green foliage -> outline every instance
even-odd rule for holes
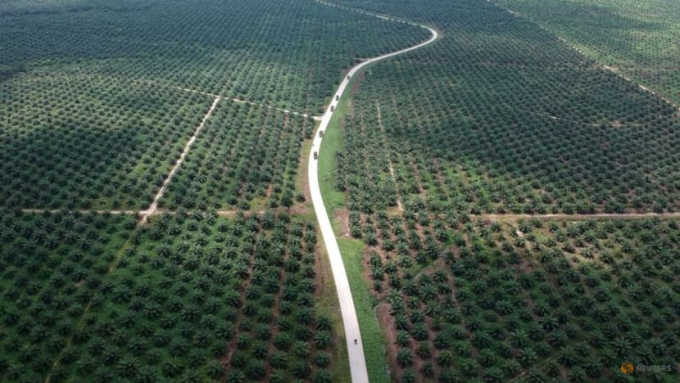
[[[85,317],[85,330],[98,335],[82,346],[87,349],[92,342],[115,343],[122,350],[138,355],[138,363],[160,373],[176,376],[195,376],[200,381],[228,372],[233,368],[240,368],[248,379],[266,380],[269,366],[277,369],[277,375],[288,381],[294,376],[310,374],[307,360],[315,350],[326,348],[333,340],[329,331],[316,332],[316,337],[311,337],[314,326],[314,313],[303,300],[304,295],[314,291],[313,279],[302,271],[307,267],[314,267],[314,258],[304,257],[294,250],[298,244],[304,244],[307,230],[315,230],[314,226],[290,223],[275,217],[269,230],[264,230],[259,217],[242,217],[232,221],[217,218],[211,224],[199,215],[162,217],[152,227],[143,231],[138,245],[129,250],[126,265],[121,265],[110,275],[111,291],[102,295],[101,300],[109,303],[90,310]],[[281,339],[298,339],[297,344],[308,350],[302,353],[290,350]],[[154,359],[173,361],[166,370]],[[215,358],[226,364],[223,370],[214,364]],[[169,234],[178,225],[181,235]],[[124,324],[105,331],[114,323]],[[152,235],[158,229],[161,235]],[[325,365],[330,363],[327,354]],[[311,319],[301,321],[301,316]]]
[[[519,226],[503,225],[485,244],[478,241],[487,229],[486,225],[472,221],[466,234],[469,241],[462,241],[446,254],[419,273],[414,272],[414,265],[397,262],[391,272],[400,279],[402,285],[382,292],[391,306],[393,342],[400,347],[390,358],[397,377],[414,374],[410,367],[417,357],[425,363],[435,363],[441,370],[421,369],[417,372],[419,379],[446,379],[445,370],[452,367],[467,377],[482,376],[487,381],[504,381],[526,375],[532,381],[544,381],[546,376],[585,381],[612,375],[625,360],[637,364],[672,365],[677,356],[678,330],[677,311],[679,302],[680,234],[678,221],[655,219],[642,221],[600,221],[556,222],[549,225],[536,225],[524,246],[509,244],[501,249],[497,244],[501,239],[516,235]],[[674,372],[656,375],[660,381],[675,381]],[[374,253],[369,260],[370,265],[379,265],[378,256]],[[570,253],[561,249],[568,245],[573,249]],[[402,231],[392,228],[388,235]],[[624,253],[625,244],[632,247]]]
[[[36,74],[25,80],[0,83],[0,113],[4,116],[0,120],[0,204],[9,207],[40,208],[91,208],[138,209],[151,203],[155,194],[180,154],[183,147],[210,106],[210,101],[207,97],[174,89],[159,89],[143,82],[129,82],[124,84],[102,75],[82,73],[75,67],[61,72]]]
[[[112,80],[129,83],[133,80],[149,81],[165,87],[179,87],[236,97],[287,109],[315,114],[332,94],[333,88],[342,74],[358,58],[369,57],[423,40],[428,32],[406,24],[383,21],[371,16],[347,12],[311,1],[281,0],[226,1],[218,0],[165,1],[145,0],[105,1],[50,0],[39,2],[3,2],[0,6],[1,27],[3,55],[0,68],[7,68],[3,77],[21,77],[20,73],[37,69],[58,69],[62,65],[76,66],[79,72],[91,72],[113,76]]]
[[[279,0],[234,1],[209,0],[171,1],[144,0],[104,1],[52,0],[3,2],[0,6],[1,57],[0,62],[0,206],[31,208],[106,209],[140,209],[148,207],[211,104],[210,95],[221,94],[225,103],[247,100],[260,108],[275,107],[311,114],[320,113],[343,72],[358,59],[419,42],[428,34],[420,28],[344,11],[310,1]],[[311,135],[312,122],[291,121],[279,110],[263,109],[247,117],[240,114],[226,114],[212,125],[216,146],[195,156],[237,156],[228,150],[234,129],[247,129],[238,151],[248,149],[249,160],[206,171],[187,164],[182,176],[197,178],[176,187],[170,206],[197,205],[196,196],[186,190],[195,183],[215,181],[228,172],[243,173],[243,167],[252,174],[228,176],[238,185],[227,185],[229,194],[222,190],[217,197],[212,183],[201,186],[199,196],[212,195],[204,205],[228,204],[247,209],[253,200],[272,207],[292,205],[302,192],[291,187],[302,139]],[[218,133],[226,125],[233,129]]]
[[[310,302],[315,289],[314,274],[305,271],[315,267],[315,257],[302,255],[296,248],[316,238],[314,225],[292,222],[273,216],[270,229],[264,229],[260,217],[242,217],[233,220],[219,219],[209,220],[201,214],[165,216],[153,220],[151,226],[131,232],[125,226],[134,219],[124,215],[18,214],[2,211],[0,217],[2,240],[0,247],[0,277],[3,284],[3,298],[0,305],[3,357],[0,361],[0,379],[16,380],[65,376],[80,380],[92,377],[128,380],[181,379],[185,381],[203,381],[225,377],[238,380],[241,373],[249,379],[268,380],[269,368],[277,368],[276,375],[284,381],[316,375],[321,382],[328,375],[322,369],[332,366],[334,356],[326,351],[336,342],[327,317],[317,317]],[[53,369],[53,363],[59,360],[59,370]],[[124,243],[123,237],[136,239]]]
[[[295,180],[305,130],[313,126],[312,120],[287,115],[262,107],[223,101],[216,109],[190,151],[184,164],[178,171],[161,204],[173,209],[179,207],[193,209],[240,207],[244,202],[246,209],[253,200],[268,200],[268,207],[290,206],[292,202],[288,197],[295,194]]]
[[[96,365],[91,357],[79,359],[74,348],[66,348],[71,339],[78,341],[89,338],[90,334],[75,331],[80,316],[89,305],[91,298],[111,286],[106,279],[109,266],[116,258],[125,241],[126,223],[134,220],[130,217],[121,216],[54,214],[37,215],[31,214],[16,214],[0,209],[0,290],[3,294],[0,303],[0,380],[20,381],[44,378],[59,357],[77,365],[79,369],[91,374]],[[127,374],[134,365],[134,361],[121,367],[123,373]],[[97,352],[105,350],[101,343],[96,346]]]
[[[679,161],[680,129],[676,107],[603,68],[567,46],[550,33],[487,2],[467,0],[457,1],[392,2],[374,1],[362,2],[362,6],[432,23],[444,33],[440,42],[372,66],[352,101],[353,109],[343,120],[344,148],[338,155],[335,189],[347,195],[347,208],[366,215],[396,206],[399,199],[406,211],[415,214],[426,206],[431,212],[472,214],[513,212],[534,214],[650,211],[675,211],[680,205]]]
[[[680,5],[674,0],[647,0],[643,1],[627,0],[576,0],[568,1],[546,0],[500,0],[499,3],[542,25],[577,46],[586,54],[616,71],[680,103],[680,75],[676,69],[680,63],[680,49],[677,44],[680,34],[676,22],[680,16]]]

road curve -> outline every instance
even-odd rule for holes
[[[310,152],[308,171],[309,183],[312,201],[330,261],[339,301],[348,351],[352,382],[357,383],[363,383],[368,382],[368,377],[360,330],[349,284],[344,265],[335,235],[327,212],[324,204],[319,185],[318,174],[318,161],[314,159],[314,152],[320,153],[322,137],[317,133],[313,140],[312,150]],[[438,37],[438,33],[434,30],[423,25],[409,23],[429,30],[432,35],[430,39],[417,45],[377,57],[368,59],[355,66],[348,72],[350,78],[367,65],[423,47],[435,41]],[[349,83],[349,79],[346,75],[335,93],[331,102],[321,119],[319,130],[326,131],[332,116],[331,108],[336,108],[343,94]],[[365,13],[384,19],[400,22],[400,21],[383,16]]]

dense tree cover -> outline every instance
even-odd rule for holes
[[[680,4],[673,0],[573,0],[569,1],[547,0],[499,0],[498,3],[540,24],[578,46],[597,60],[657,91],[680,103],[680,47],[677,42],[680,38],[680,32],[677,21],[680,17]]]
[[[182,166],[169,186],[167,194],[160,204],[174,209],[179,206],[191,209],[222,208],[236,207],[246,209],[251,208],[251,202],[265,201],[267,207],[290,206],[303,197],[300,190],[295,189],[295,179],[298,169],[301,148],[304,138],[311,138],[314,127],[313,120],[262,107],[228,101],[223,101],[218,106],[200,134]]]
[[[77,329],[79,340],[73,343],[71,350],[77,356],[71,363],[62,365],[53,375],[89,377],[93,375],[99,379],[158,380],[179,379],[185,381],[202,381],[225,378],[229,381],[290,381],[296,378],[309,379],[327,374],[324,370],[330,363],[330,347],[333,339],[327,318],[316,316],[314,312],[316,231],[314,225],[291,222],[289,217],[268,213],[261,217],[239,217],[234,220],[219,219],[209,214],[163,216],[136,238],[133,245],[125,250],[125,256],[109,279],[105,289],[100,289],[92,306]]]
[[[133,217],[59,214],[49,215],[22,215],[0,210],[0,381],[42,381],[70,339],[77,322],[91,300],[106,283],[108,270],[135,224]]]
[[[679,162],[680,127],[676,110],[662,100],[598,66],[541,28],[485,1],[338,0],[344,4],[431,23],[444,32],[441,40],[433,45],[372,67],[351,100],[342,125],[345,144],[338,156],[336,189],[346,193],[350,235],[365,242],[364,268],[380,303],[376,309],[390,311],[381,324],[387,327],[389,355],[395,381],[549,381],[631,381],[618,370],[622,363],[678,365],[680,358],[678,316],[680,312],[680,223],[676,221],[623,221],[560,223],[520,222],[516,225],[469,221],[467,214],[496,213],[675,211],[680,203]],[[672,374],[651,374],[634,378],[652,381],[677,381],[676,369]],[[403,213],[393,208],[401,201]]]
[[[59,70],[62,64],[78,65],[82,72],[98,73],[126,81],[135,79],[217,93],[312,113],[316,112],[331,95],[343,68],[349,67],[358,58],[373,56],[418,42],[427,37],[427,31],[410,25],[385,21],[366,15],[353,14],[310,1],[286,0],[259,0],[245,1],[201,0],[179,1],[131,0],[111,2],[102,0],[83,2],[50,0],[40,5],[28,2],[24,13],[21,6],[15,2],[0,5],[0,32],[3,55],[0,64],[5,77],[39,69]]]
[[[136,8],[161,1],[159,0],[152,2],[148,0],[118,0],[114,2],[107,2],[104,0],[5,0],[0,6],[0,15],[6,16],[9,15],[15,16],[19,15],[42,14],[47,14],[63,12],[83,12],[90,11],[97,8],[103,8],[110,11],[122,11]]]
[[[102,76],[82,74],[75,67],[58,73],[46,72],[36,73],[25,81],[8,81],[0,84],[0,206],[34,208],[142,208],[150,203],[211,103],[208,97],[174,89],[160,89],[141,82],[119,83]]]
[[[148,0],[128,0],[120,2],[52,0],[48,1],[4,2],[0,6],[0,47],[3,52],[0,62],[0,206],[33,208],[106,208],[141,209],[149,204],[210,105],[210,99],[184,90],[208,91],[288,108],[316,112],[341,76],[341,71],[359,59],[420,41],[427,36],[420,28],[347,12],[313,2],[257,0],[246,2],[208,0],[175,2]],[[291,189],[280,179],[275,182],[271,205],[289,203]],[[235,194],[239,201],[250,198],[251,189]],[[281,150],[298,150],[300,145],[292,142]],[[195,206],[191,197],[181,200]],[[240,127],[245,121],[232,121]],[[296,165],[293,159],[286,167]]]
[[[393,188],[387,164],[393,163],[397,193],[407,202],[413,198],[423,199],[432,211],[452,210],[475,214],[486,212],[543,213],[555,212],[574,213],[675,210],[680,204],[680,126],[676,110],[664,101],[596,65],[535,25],[517,18],[498,7],[482,2],[464,0],[450,4],[448,12],[432,17],[445,36],[433,45],[378,65],[371,70],[353,100],[356,116],[345,123],[346,148],[341,157],[336,188],[348,192],[352,211],[374,210],[394,203]],[[376,117],[380,107],[382,128]]]
[[[399,195],[396,187],[397,183],[404,188],[403,182],[409,182],[399,177],[393,178],[390,170],[391,162],[389,144],[382,124],[378,117],[379,109],[377,103],[370,108],[372,104],[367,100],[366,104],[360,103],[354,103],[342,125],[344,132],[345,150],[338,154],[337,162],[338,170],[334,186],[338,190],[346,193],[349,210],[367,214],[383,210],[389,207],[396,206]],[[364,110],[364,105],[369,110]],[[412,178],[413,174],[407,176]]]
[[[0,380],[35,381],[50,376],[50,381],[169,381],[291,381],[295,379],[324,382],[329,380],[328,368],[333,362],[335,336],[328,317],[316,314],[314,303],[316,295],[315,272],[317,237],[315,225],[270,212],[257,216],[223,219],[209,213],[181,213],[154,218],[150,226],[135,230],[136,222],[129,216],[75,215],[64,213],[49,215],[15,214],[3,211],[0,217],[2,240],[0,247],[0,276],[3,286],[0,304],[0,348]]]
[[[556,378],[560,381],[633,381],[620,373],[621,363],[673,366],[671,373],[637,374],[636,378],[645,381],[677,381],[677,364],[680,359],[680,277],[680,222],[657,220],[642,221],[520,222],[516,225],[476,222],[457,223],[443,251],[428,245],[431,234],[425,234],[423,241],[409,218],[377,218],[380,241],[368,249],[368,264],[375,291],[389,306],[392,330],[388,332],[394,376],[401,381],[432,381],[453,382],[480,379],[489,382],[502,382],[517,378],[523,381],[536,382]]]

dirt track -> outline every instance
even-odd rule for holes
[[[546,214],[542,215],[522,214],[494,214],[468,215],[472,219],[494,221],[515,221],[524,219],[559,220],[605,220],[610,219],[631,220],[655,218],[680,218],[680,212],[673,212],[671,213],[631,213],[617,214],[613,213],[585,214]]]

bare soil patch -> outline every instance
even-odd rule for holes
[[[361,71],[360,73],[356,74],[356,78],[350,90],[350,96],[354,96],[355,94],[359,89],[365,78],[365,71]]]
[[[336,221],[340,223],[340,232],[341,236],[346,237],[350,237],[349,218],[349,210],[345,208],[341,209],[334,209],[334,217]]]
[[[316,268],[315,283],[317,287],[315,291],[316,298],[322,298],[328,288],[329,284],[329,276],[332,275],[329,269],[329,265],[327,260],[325,258],[328,256],[323,252],[321,252],[317,245],[317,249],[316,253],[318,258],[316,264]]]

